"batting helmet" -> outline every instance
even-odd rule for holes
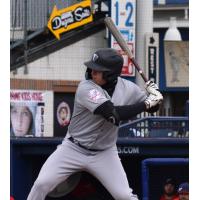
[[[103,48],[98,50],[92,55],[92,59],[91,60],[84,63],[87,67],[86,75],[86,79],[91,79],[91,70],[102,71],[103,73],[103,78],[107,81],[109,82],[115,80],[121,73],[121,72],[123,65],[123,57],[115,50],[111,48]]]

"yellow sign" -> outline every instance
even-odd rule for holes
[[[70,30],[88,23],[92,21],[93,20],[91,6],[91,0],[85,0],[85,1],[60,10],[59,11],[55,5],[54,7],[49,20],[48,23],[48,27],[53,34],[54,34],[57,39],[60,39],[60,34],[66,32]]]

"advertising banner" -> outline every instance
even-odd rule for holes
[[[159,37],[158,33],[148,33],[150,34],[146,34],[146,69],[146,75],[148,79],[154,82],[159,85]]]
[[[57,137],[63,137],[66,135],[72,114],[73,110],[74,98],[74,93],[64,93],[60,92],[54,94],[54,131],[54,136]]]
[[[12,136],[21,137],[25,137],[32,136],[41,137],[45,136],[45,131],[47,132],[47,128],[48,126],[52,121],[49,115],[46,114],[51,110],[46,111],[48,106],[47,102],[52,95],[52,92],[48,92],[29,90],[11,90],[10,93],[10,135]],[[47,122],[47,115],[49,119],[48,121],[50,122]],[[51,130],[48,129],[50,132]]]
[[[61,34],[70,30],[74,29],[78,27],[86,24],[93,21],[92,11],[91,6],[91,0],[86,0],[88,1],[83,1],[77,4],[75,4],[69,7],[60,10],[59,11],[55,5],[54,8],[52,12],[49,20],[47,25],[50,31],[54,34],[57,39],[60,39],[60,34]]]
[[[111,3],[111,17],[113,20],[116,26],[121,33],[128,45],[134,56],[135,58],[135,36],[136,6],[136,1],[134,0],[112,0]],[[122,76],[135,76],[135,69],[132,63],[128,57],[120,47],[112,35],[111,38],[111,47],[115,49],[123,56],[124,60],[124,65],[122,71]]]
[[[164,44],[165,65],[166,83],[166,87],[176,88],[179,87],[189,87],[189,42],[187,41],[165,41]]]

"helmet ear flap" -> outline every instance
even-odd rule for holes
[[[103,77],[106,81],[112,83],[110,82],[115,82],[120,75],[122,70],[123,65],[123,61],[119,66],[115,67],[110,71],[105,72],[103,73]]]
[[[121,74],[110,72],[104,72],[103,75],[103,79],[107,81],[109,83],[113,82],[118,79],[116,78]]]
[[[92,70],[89,68],[88,67],[85,73],[85,79],[87,80],[92,79],[92,75],[91,74]]]

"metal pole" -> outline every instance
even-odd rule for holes
[[[139,65],[142,69],[142,70],[146,75],[146,71],[145,52],[145,35],[148,33],[152,33],[153,31],[153,0],[137,0],[136,19],[136,59]],[[144,86],[144,82],[141,78],[141,77],[137,72],[136,75],[136,82],[139,86],[143,87]]]
[[[14,43],[15,39],[15,32],[17,17],[17,0],[13,0],[11,1],[12,11],[12,15],[11,13],[12,19],[12,28],[11,26],[12,30],[12,41],[11,48]],[[17,70],[16,68],[13,72],[14,76],[15,75],[17,74]]]
[[[27,33],[27,8],[28,10],[27,4],[27,0],[24,0],[24,57],[25,63],[24,70],[24,74],[28,74],[28,66],[27,68],[28,60],[28,48]]]

